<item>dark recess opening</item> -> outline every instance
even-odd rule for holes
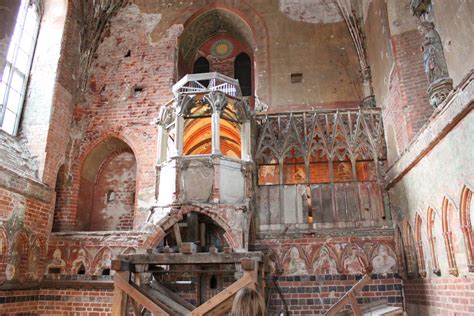
[[[251,60],[249,56],[245,53],[240,53],[236,58],[234,62],[234,73],[235,79],[238,79],[243,96],[252,96],[252,83],[251,79],[252,77],[251,64]]]
[[[193,69],[193,74],[206,73],[210,72],[210,65],[208,60],[204,57],[200,57],[194,62]],[[208,83],[209,85],[209,80],[203,80],[198,82],[207,87]]]
[[[210,279],[210,289],[217,289],[217,277],[216,279],[215,275],[212,275]]]

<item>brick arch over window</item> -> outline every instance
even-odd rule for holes
[[[435,226],[437,219],[436,213],[433,208],[429,207],[427,214],[427,224],[428,240],[430,248],[431,262],[432,266],[432,270],[434,274],[440,275],[440,271],[437,254],[436,253],[436,242],[437,244],[436,236],[434,233]]]
[[[415,241],[418,257],[418,262],[419,272],[421,276],[425,277],[426,275],[426,269],[424,255],[422,239],[422,230],[423,220],[420,214],[416,213],[415,218]]]
[[[76,230],[94,230],[98,231],[117,230],[132,230],[135,201],[137,165],[134,153],[128,144],[116,137],[108,137],[97,144],[83,157],[78,177],[78,198],[75,225]]]
[[[242,249],[244,245],[239,240],[239,233],[233,231],[231,227],[224,218],[212,211],[199,208],[183,208],[176,212],[169,212],[174,214],[173,215],[165,217],[157,223],[154,232],[148,236],[144,243],[144,247],[148,249],[157,247],[159,244],[165,237],[173,226],[183,220],[185,214],[193,212],[207,216],[214,221],[216,225],[220,227],[224,232],[223,236],[230,248],[237,249]]]
[[[442,206],[442,223],[443,237],[445,245],[448,261],[449,270],[449,274],[456,276],[458,275],[458,271],[456,263],[454,247],[453,238],[453,234],[451,222],[451,217],[455,216],[453,208],[454,208],[453,204],[446,198],[444,198]]]
[[[469,272],[474,272],[474,242],[472,220],[473,220],[472,215],[474,212],[472,196],[473,196],[473,192],[469,187],[465,186],[462,191],[461,195],[460,210],[460,224],[464,239],[467,255]]]

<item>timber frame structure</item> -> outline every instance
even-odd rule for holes
[[[134,315],[141,315],[146,310],[157,316],[176,315],[220,315],[230,310],[234,296],[241,289],[247,287],[255,289],[263,296],[265,291],[265,284],[264,279],[266,273],[263,254],[259,252],[249,252],[245,253],[222,253],[162,254],[154,253],[146,254],[124,255],[112,262],[112,266],[116,273],[114,279],[114,291],[112,315],[117,316],[125,315],[128,309],[128,302],[132,307]],[[194,306],[156,281],[156,277],[152,279],[152,275],[160,271],[160,266],[166,266],[171,267],[176,265],[196,267],[195,273],[199,273],[201,266],[211,264],[232,264],[242,270],[242,276],[222,291],[197,307]],[[167,273],[182,273],[182,270],[174,271],[170,268]]]

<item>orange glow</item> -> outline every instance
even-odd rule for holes
[[[184,155],[203,155],[212,153],[212,122],[210,117],[205,118],[187,119],[185,124],[183,149]],[[239,126],[233,123],[223,119],[220,119],[220,133],[221,153],[225,156],[240,159],[241,153],[241,143]]]

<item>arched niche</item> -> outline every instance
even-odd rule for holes
[[[199,252],[208,252],[210,247],[215,247],[218,251],[222,252],[224,248],[229,246],[225,236],[226,230],[210,217],[201,213],[189,212],[183,216],[182,220],[176,223],[166,231],[165,237],[161,240],[157,246],[158,250],[162,252],[168,251],[164,249],[172,248],[171,252],[179,252],[180,244],[186,242],[194,242],[198,247]]]
[[[430,207],[427,213],[427,230],[429,246],[430,247],[431,263],[432,272],[439,276],[441,273],[438,260],[437,247],[437,240],[436,227],[438,223],[437,215],[434,209]]]
[[[126,143],[116,137],[111,137],[97,145],[89,154],[85,159],[81,170],[77,216],[76,229],[87,231],[103,231],[126,230],[132,229],[135,200],[136,182],[136,160],[132,150]]]
[[[69,187],[68,183],[68,179],[66,171],[66,165],[64,164],[59,168],[56,180],[55,191],[56,196],[54,212],[52,231],[57,232],[62,231],[62,227],[65,220],[63,217],[63,213],[66,206],[66,198],[68,193],[67,191]]]

